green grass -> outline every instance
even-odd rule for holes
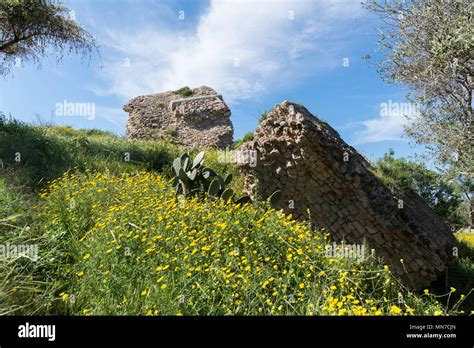
[[[122,173],[137,170],[147,170],[161,172],[170,175],[169,165],[173,160],[187,149],[164,141],[127,140],[99,130],[76,130],[70,127],[35,127],[0,116],[0,176],[14,185],[21,186],[35,190],[44,186],[49,181],[60,176],[65,172],[76,170],[83,172],[87,169],[91,170],[108,171],[112,173]],[[219,149],[206,149],[206,165],[210,166],[219,172],[232,172],[236,181],[235,185],[242,184],[244,179],[233,164],[219,161]],[[235,187],[240,192],[242,188]],[[195,155],[197,150],[191,152]]]
[[[44,223],[37,219],[38,211],[34,208],[38,203],[38,192],[51,181],[66,173],[84,173],[88,171],[98,171],[118,174],[140,170],[163,172],[166,176],[170,174],[169,165],[175,157],[181,154],[185,149],[166,142],[127,140],[99,130],[77,130],[70,127],[50,127],[30,126],[0,115],[0,244],[39,244],[41,250],[48,250],[41,260],[33,266],[23,259],[0,263],[0,274],[6,275],[0,282],[0,314],[12,313],[51,314],[58,313],[56,308],[51,308],[53,290],[60,278],[58,269],[70,263],[70,255],[68,251],[64,257],[63,242],[62,238],[56,241],[48,239]],[[232,163],[219,162],[219,151],[215,149],[206,149],[206,163],[221,173],[232,172],[234,176],[233,187],[236,192],[242,192],[243,178]],[[130,155],[127,162],[125,155]],[[19,160],[15,161],[16,154]]]
[[[0,117],[0,158],[3,170],[3,177],[7,176],[7,180],[14,180],[18,184],[35,189],[42,186],[51,180],[74,168],[81,170],[89,169],[100,170],[109,170],[117,173],[124,172],[138,168],[142,169],[162,171],[181,150],[177,147],[164,142],[128,141],[104,132],[92,131],[79,131],[64,127],[30,127],[16,121],[10,121]],[[14,175],[6,176],[13,171]]]
[[[20,313],[26,313],[35,314],[37,309],[34,304],[44,301],[39,300],[40,294],[51,293],[51,288],[44,277],[38,273],[41,268],[40,263],[33,264],[30,260],[22,258],[15,259],[0,259],[0,274],[2,275],[0,279],[0,315]],[[41,232],[38,233],[37,221],[33,213],[33,206],[32,202],[35,202],[35,195],[26,194],[21,188],[8,185],[5,180],[0,178],[0,245],[15,244],[36,244],[39,242],[38,237]]]

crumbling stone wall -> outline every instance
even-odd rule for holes
[[[170,91],[162,93],[136,97],[128,102],[123,109],[130,114],[126,128],[127,138],[132,139],[136,138],[145,139],[159,139],[168,138],[188,147],[208,147],[213,146],[224,148],[231,145],[233,141],[233,127],[230,119],[231,111],[220,96],[211,88],[203,86],[192,90],[192,95],[184,97],[178,93]]]
[[[308,219],[307,208],[311,213],[311,219],[315,226],[330,231],[333,241],[360,244],[364,241],[391,265],[407,286],[417,289],[426,287],[445,269],[451,257],[455,239],[449,229],[419,196],[412,192],[406,191],[397,197],[372,173],[370,163],[353,148],[344,142],[336,131],[326,123],[316,118],[303,106],[286,101],[271,110],[258,127],[252,140],[238,147],[242,151],[258,151],[256,167],[244,162],[238,163],[245,176],[245,189],[250,194],[257,194],[266,197],[279,188],[284,192],[278,207],[300,219]]]

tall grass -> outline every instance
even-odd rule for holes
[[[185,149],[165,141],[130,141],[99,130],[77,130],[70,127],[57,127],[31,126],[0,114],[0,245],[15,244],[32,244],[39,245],[42,251],[41,258],[34,263],[23,257],[7,260],[0,260],[0,314],[26,313],[31,314],[45,314],[64,313],[61,306],[52,305],[55,301],[54,297],[64,269],[72,266],[73,255],[70,247],[78,240],[62,236],[52,238],[46,222],[37,218],[42,208],[38,206],[38,191],[48,186],[49,182],[67,173],[84,173],[90,171],[106,172],[117,175],[138,170],[157,171],[169,175],[169,166],[174,158],[182,153]],[[230,172],[234,174],[234,189],[239,193],[243,181],[235,167],[228,163],[220,163],[218,159],[218,151],[214,149],[207,149],[206,159],[213,168],[222,173]]]
[[[105,171],[118,174],[135,170],[147,170],[161,172],[170,175],[169,167],[174,158],[186,151],[196,154],[199,150],[189,150],[171,143],[165,140],[156,141],[134,140],[128,140],[100,130],[77,130],[70,127],[59,126],[53,127],[31,126],[13,119],[8,119],[0,113],[0,175],[19,186],[35,189],[41,188],[49,181],[60,176],[65,172],[77,170],[83,172],[87,169]],[[206,148],[205,164],[221,173],[232,173],[234,177],[233,188],[238,192],[242,191],[243,177],[232,162],[220,160],[222,150]]]
[[[165,141],[128,141],[105,132],[94,130],[80,131],[67,127],[43,127],[29,126],[21,122],[0,115],[0,164],[3,177],[16,184],[34,189],[42,187],[49,181],[73,169],[83,171],[87,169],[100,170],[108,170],[114,173],[120,173],[137,169],[164,171],[174,158],[179,155],[182,149]]]

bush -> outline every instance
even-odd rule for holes
[[[463,201],[461,196],[460,189],[457,185],[448,181],[439,173],[428,169],[424,164],[420,163],[412,162],[404,158],[395,159],[393,150],[391,150],[375,163],[377,173],[383,182],[396,194],[398,190],[407,188],[412,190],[422,197],[426,202],[439,216],[445,223],[451,226],[454,231],[465,225],[466,221],[459,213],[459,207]]]
[[[184,97],[192,96],[193,94],[193,92],[189,87],[185,86],[173,92],[173,93],[178,94]]]

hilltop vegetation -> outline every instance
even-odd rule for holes
[[[65,172],[75,170],[83,173],[86,169],[119,173],[129,172],[135,170],[151,170],[171,174],[170,165],[174,158],[180,155],[185,149],[165,140],[159,141],[126,140],[103,131],[94,129],[90,130],[77,130],[70,127],[59,126],[55,127],[28,126],[18,121],[8,119],[0,113],[0,157],[3,177],[8,174],[7,178],[10,183],[36,190],[47,184],[49,180],[59,177]],[[220,172],[233,173],[236,186],[242,183],[241,175],[231,163],[224,163],[218,160],[218,151],[214,149],[207,149],[206,154],[206,164]]]

